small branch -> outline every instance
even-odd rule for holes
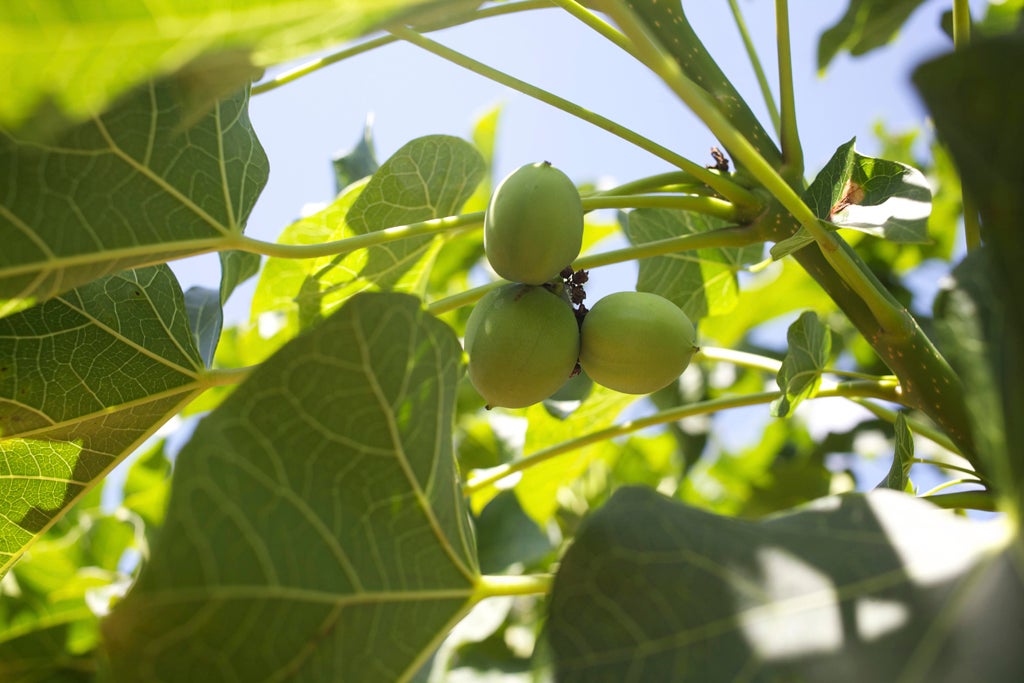
[[[593,195],[584,199],[583,204],[585,210],[616,208],[662,208],[688,211],[716,217],[731,222],[737,221],[739,217],[735,206],[729,202],[713,197],[661,194],[627,195],[614,194],[616,195]]]
[[[199,380],[200,384],[205,388],[236,385],[244,381],[252,372],[256,366],[246,366],[248,367],[235,368],[211,369],[207,370],[200,375]]]
[[[692,234],[658,240],[621,249],[581,257],[572,264],[575,269],[588,269],[620,263],[627,261],[707,248],[741,247],[761,242],[759,234],[755,230],[745,227],[731,226],[716,229],[701,233]]]
[[[630,421],[575,438],[541,450],[510,463],[471,475],[463,487],[464,495],[469,496],[515,473],[519,472],[563,454],[603,441],[632,433],[648,427],[675,421],[691,416],[705,414],[731,408],[770,403],[782,394],[776,391],[715,399],[682,406],[659,412],[647,417]]]
[[[803,183],[804,162],[803,153],[797,127],[789,26],[788,0],[776,0],[776,14],[778,57],[781,109],[781,124],[780,141],[784,166],[782,173],[792,185]]]
[[[930,465],[935,467],[959,472],[970,475],[979,479],[981,483],[988,485],[975,471],[969,468],[958,466],[954,464],[926,458],[913,458],[910,462],[917,464],[923,464]]]
[[[683,187],[704,186],[696,177],[684,171],[672,171],[666,173],[658,174],[630,181],[603,191],[595,192],[592,196],[607,196],[665,191],[665,188],[673,188],[667,191],[679,191],[675,188]]]
[[[383,35],[348,47],[320,58],[304,63],[269,80],[253,85],[250,94],[255,95],[266,93],[321,69],[380,47],[397,42],[398,38],[392,35]],[[485,8],[432,27],[432,29],[448,28],[472,22],[481,19],[507,14],[538,9],[549,9],[551,5],[547,0],[526,0],[522,2],[510,2],[495,6]]]
[[[723,176],[713,172],[621,125],[554,94],[484,64],[428,38],[408,28],[397,27],[390,30],[394,35],[459,66],[539,100],[607,131],[639,147],[689,173],[717,191],[722,196],[731,201],[746,215],[753,216],[761,211],[761,202],[753,193]]]
[[[550,592],[554,577],[550,574],[520,575],[483,575],[478,578],[474,594],[474,602],[490,597],[546,594]]]
[[[928,498],[943,490],[954,486],[967,484],[982,485],[982,482],[976,478],[971,477],[969,478],[962,478],[944,482],[934,487],[927,492],[920,495],[923,498]]]
[[[739,6],[737,0],[729,0],[729,5],[756,77],[776,134],[781,135],[781,128],[779,112],[759,56],[749,34]]]
[[[947,435],[918,420],[905,416],[906,422],[912,432],[927,438],[948,451],[957,455],[962,455],[960,450]],[[851,399],[856,403],[881,419],[894,424],[897,417],[897,412],[878,405],[870,401],[859,399]]]
[[[418,236],[483,225],[484,212],[481,211],[423,221],[379,230],[338,240],[308,245],[298,245],[267,242],[242,236],[225,248],[236,249],[277,258],[296,259],[307,259],[338,255],[361,249]]]
[[[723,348],[702,346],[694,357],[694,362],[705,361],[726,362],[739,366],[763,371],[770,374],[777,374],[781,368],[782,362],[762,355]]]

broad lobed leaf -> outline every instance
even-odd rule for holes
[[[157,266],[106,277],[0,321],[0,569],[5,572],[18,556],[83,494],[104,477],[126,455],[202,390],[203,363],[195,348],[180,289],[168,266]]]
[[[268,175],[267,160],[248,119],[246,91],[219,101],[208,113],[194,121],[187,119],[179,85],[170,80],[146,84],[125,97],[109,112],[65,131],[52,142],[34,142],[0,129],[0,230],[6,239],[0,254],[0,315],[11,313],[88,282],[128,268],[226,247],[239,235]],[[240,277],[229,274],[224,298]]]
[[[474,541],[455,472],[451,431],[456,387],[461,373],[461,348],[449,327],[426,314],[417,298],[396,294],[369,293],[355,297],[309,332],[293,340],[263,364],[201,424],[177,460],[167,516],[150,561],[133,589],[105,623],[104,633],[116,680],[201,680],[215,672],[220,680],[407,681],[469,604],[478,575]]]
[[[294,58],[368,32],[386,20],[412,8],[430,9],[445,4],[439,0],[210,0],[203,2],[154,3],[138,0],[98,3],[88,0],[70,0],[60,3],[4,3],[0,12],[0,91],[7,94],[0,102],[0,126],[16,127],[33,115],[58,113],[77,120],[102,110],[124,92],[150,78],[182,70],[200,105],[205,95],[229,92],[243,86],[265,66]]]
[[[942,682],[981,680],[1003,683],[1017,680],[1024,658],[1010,627],[1024,616],[1024,587],[1006,548],[1009,535],[1005,524],[968,522],[905,494],[885,490],[822,499],[798,511],[756,522],[722,517],[676,503],[647,488],[624,488],[585,523],[563,560],[553,588],[548,627],[559,682],[675,681],[679,683],[734,680],[765,681],[792,680]]]

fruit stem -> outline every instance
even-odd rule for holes
[[[270,80],[253,85],[251,91],[252,95],[262,94],[273,90],[328,66],[383,46],[397,42],[400,40],[391,34],[376,37],[304,63],[280,74]],[[465,24],[481,19],[519,12],[540,9],[550,9],[550,3],[546,0],[525,0],[520,2],[510,2],[482,9],[466,14],[462,14],[431,27],[431,29],[448,28]]]
[[[606,190],[596,192],[589,196],[610,196],[628,194],[634,194],[642,192],[651,192],[666,191],[665,188],[674,188],[670,191],[679,191],[675,188],[694,186],[705,186],[696,177],[684,171],[672,171],[641,178],[621,184]]]
[[[700,233],[685,235],[653,241],[616,250],[581,257],[573,263],[574,270],[587,269],[615,264],[635,259],[640,259],[708,248],[742,247],[760,243],[762,239],[756,230],[742,226],[729,226]]]
[[[613,208],[662,208],[689,211],[719,218],[726,221],[735,222],[740,219],[739,212],[732,203],[714,197],[668,194],[641,194],[624,195],[624,194],[592,196],[582,199],[584,211]]]
[[[736,24],[756,77],[776,134],[781,135],[780,115],[759,56],[751,38],[737,0],[728,0]]]
[[[483,575],[478,577],[475,587],[473,601],[476,602],[489,597],[545,594],[549,593],[554,579],[553,574],[534,574],[532,575]]]
[[[390,30],[394,35],[459,66],[546,103],[615,135],[629,142],[689,173],[717,191],[722,196],[731,201],[748,217],[756,216],[763,208],[761,201],[755,194],[724,176],[714,172],[662,146],[626,127],[563,98],[482,63],[430,39],[407,27],[395,27]]]

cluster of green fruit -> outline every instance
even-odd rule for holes
[[[480,300],[468,318],[465,340],[471,382],[490,407],[522,408],[551,397],[580,367],[594,382],[623,393],[644,394],[659,390],[677,378],[687,366],[695,350],[695,330],[689,319],[675,304],[655,294],[643,292],[620,292],[603,297],[588,311],[566,291],[568,265],[580,254],[583,234],[583,210],[580,195],[569,177],[546,162],[519,167],[497,185],[485,213],[484,242],[486,257],[497,274],[513,283],[493,290]]]

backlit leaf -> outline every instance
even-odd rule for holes
[[[842,51],[846,51],[855,56],[864,54],[893,40],[901,27],[923,0],[849,0],[846,12],[837,23],[826,30],[819,39],[818,54],[818,69],[823,72],[835,57]]]
[[[221,680],[403,681],[419,668],[449,628],[468,609],[478,576],[474,541],[458,483],[452,451],[452,420],[462,352],[451,329],[425,312],[417,299],[406,295],[373,293],[356,297],[309,332],[294,339],[263,364],[202,423],[176,460],[167,516],[153,552],[136,585],[103,626],[116,680],[187,681],[215,676]]]
[[[1024,662],[1012,625],[1024,618],[1024,586],[1006,547],[1009,534],[1004,522],[973,523],[902,493],[885,490],[822,499],[800,510],[758,522],[722,517],[666,499],[648,488],[623,488],[586,522],[564,557],[554,583],[547,626],[558,682],[617,683],[625,680],[691,682],[725,681],[942,682],[973,680],[1006,683],[1017,681]]]
[[[169,268],[157,266],[107,277],[0,320],[0,552],[0,572],[5,571],[36,537],[148,436],[202,390],[203,364],[194,346],[182,294]]]
[[[0,252],[0,315],[16,311],[87,282],[127,268],[216,249],[241,234],[250,211],[268,176],[267,160],[247,118],[248,96],[244,91],[218,103],[208,114],[185,126],[183,104],[175,83],[167,81],[143,86],[121,100],[112,110],[66,131],[50,144],[21,140],[0,128],[0,234],[4,234],[4,247]]]
[[[814,312],[804,312],[789,328],[787,334],[788,349],[776,379],[778,386],[785,395],[772,403],[771,410],[773,417],[786,417],[806,398],[812,397],[816,392],[820,384],[822,371],[828,362],[831,351],[831,332],[818,318]]]

